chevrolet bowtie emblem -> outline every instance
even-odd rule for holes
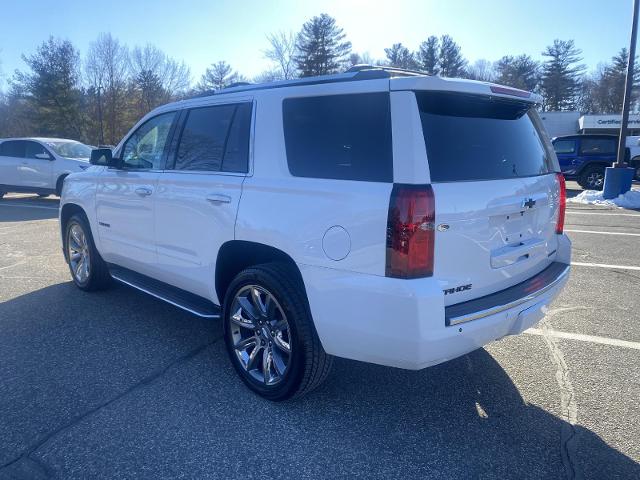
[[[535,206],[536,202],[537,201],[531,198],[527,198],[529,199],[524,199],[522,203],[522,208],[529,209],[533,208]]]

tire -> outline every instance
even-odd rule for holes
[[[285,263],[267,263],[245,269],[236,276],[229,287],[225,296],[223,312],[224,338],[230,360],[242,380],[252,391],[269,400],[278,401],[301,397],[321,384],[329,373],[334,358],[324,351],[314,327],[302,281],[296,269]]]
[[[578,183],[585,189],[590,190],[602,190],[604,185],[605,167],[601,165],[592,165],[586,167],[581,173],[578,179]]]
[[[85,291],[93,291],[102,290],[106,288],[110,285],[111,281],[107,265],[97,251],[88,222],[84,214],[74,214],[68,221],[65,226],[64,235],[64,244],[65,254],[72,278],[77,287]],[[79,255],[77,260],[71,257]],[[81,262],[84,262],[81,267]]]
[[[55,194],[59,197],[61,196],[64,180],[65,179],[67,175],[63,175],[59,177],[56,183],[56,185]]]

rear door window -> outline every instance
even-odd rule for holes
[[[25,146],[26,142],[21,140],[15,140],[13,141],[7,141],[0,143],[0,156],[12,157],[19,158],[25,158]]]
[[[580,154],[593,155],[612,155],[616,153],[617,145],[616,139],[612,138],[581,138]]]
[[[539,118],[529,103],[484,96],[445,92],[416,92],[432,182],[472,181],[517,178],[547,174],[555,170],[554,165],[555,156],[551,147],[543,138]]]
[[[248,159],[251,115],[251,104],[247,103],[210,106],[192,109],[188,113],[179,142],[176,154],[175,165],[175,170],[209,171],[216,172],[220,171],[246,173],[248,169]]]
[[[288,165],[290,173],[294,176],[315,178],[385,182],[393,182],[393,166],[389,93],[365,93],[284,99],[283,105],[283,122]]]

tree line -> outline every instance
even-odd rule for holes
[[[615,113],[621,111],[628,54],[625,47],[590,74],[582,62],[582,53],[572,40],[555,40],[541,52],[543,60],[539,61],[526,54],[504,56],[494,62],[482,59],[471,64],[464,58],[460,45],[449,35],[429,36],[413,51],[401,43],[396,43],[385,49],[385,58],[375,59],[368,54],[354,52],[343,30],[330,15],[322,14],[306,21],[299,32],[278,32],[267,35],[263,56],[270,61],[270,68],[250,80],[223,60],[212,63],[198,81],[194,83],[188,66],[182,61],[171,58],[153,45],[130,48],[108,33],[101,34],[90,44],[84,58],[70,41],[50,37],[31,54],[22,56],[28,69],[15,72],[9,79],[7,93],[0,93],[0,137],[33,135],[72,138],[94,145],[105,144],[115,145],[139,118],[154,108],[170,101],[215,91],[240,82],[262,82],[338,73],[358,64],[386,65],[446,77],[459,77],[493,82],[540,93],[543,99],[542,109],[547,111],[580,110],[586,113]],[[632,104],[638,109],[635,97]],[[635,83],[640,81],[636,74]]]

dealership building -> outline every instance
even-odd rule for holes
[[[541,112],[540,116],[551,138],[562,135],[598,133],[607,134],[619,134],[621,122],[621,115],[617,114],[602,115],[584,114],[574,111],[566,112]],[[628,123],[629,131],[629,135],[640,135],[640,114],[630,114]]]

